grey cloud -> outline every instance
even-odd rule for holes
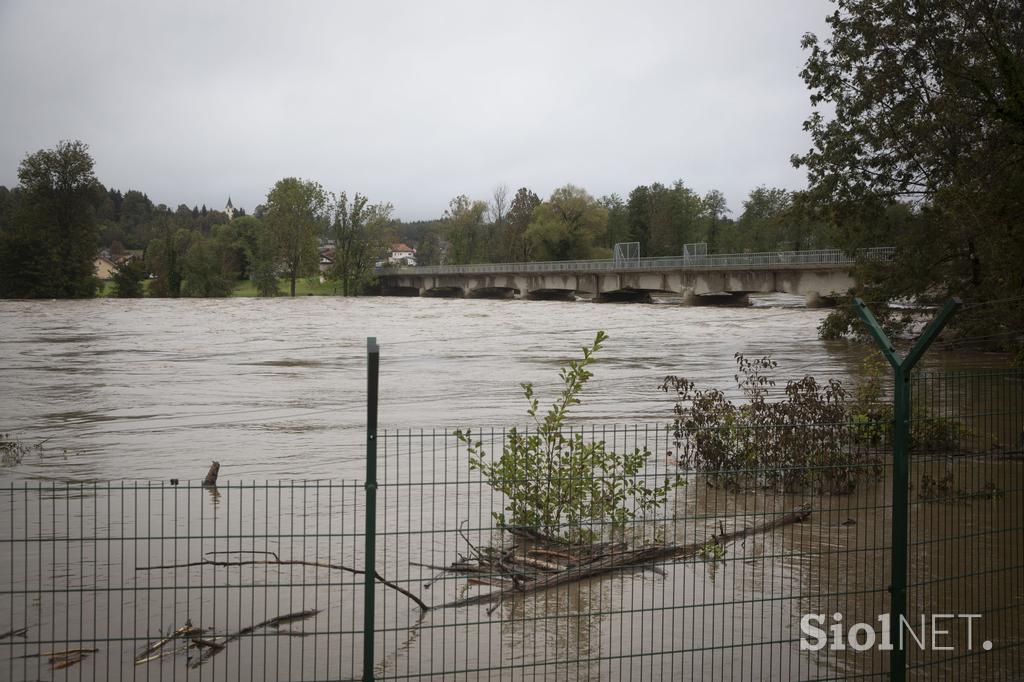
[[[485,198],[494,185],[528,186],[543,195],[569,181],[597,194],[626,193],[637,184],[682,179],[698,191],[722,189],[735,212],[750,188],[763,184],[802,188],[803,174],[789,166],[788,156],[810,145],[800,126],[810,106],[798,72],[804,60],[798,41],[804,31],[822,32],[830,5],[820,0],[782,3],[483,3],[479,2],[397,3],[44,3],[14,0],[0,6],[0,86],[6,103],[0,110],[0,184],[16,184],[16,167],[26,153],[74,137],[89,142],[101,181],[111,187],[144,189],[156,202],[221,205],[227,196],[252,209],[276,180],[289,174],[317,180],[330,190],[360,191],[393,204],[405,219],[437,216],[456,193]]]

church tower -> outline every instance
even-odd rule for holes
[[[235,208],[233,206],[231,199],[229,195],[224,211],[227,215],[230,221],[232,220],[236,212]]]

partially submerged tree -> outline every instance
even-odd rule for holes
[[[667,476],[649,486],[644,470],[652,454],[648,449],[634,448],[632,452],[617,453],[607,450],[604,441],[587,442],[580,432],[567,429],[566,422],[570,409],[580,403],[580,396],[592,373],[589,368],[607,335],[599,330],[592,345],[582,347],[582,359],[570,361],[559,373],[564,388],[545,415],[539,416],[539,402],[530,383],[521,384],[529,406],[527,412],[533,423],[533,431],[509,430],[500,457],[488,455],[481,440],[474,439],[470,431],[457,431],[456,435],[467,447],[471,469],[481,472],[490,486],[507,497],[506,510],[492,514],[499,526],[509,530],[523,529],[538,535],[575,541],[596,539],[608,527],[619,528],[637,516],[653,512],[664,504],[669,491],[686,483],[680,476]]]

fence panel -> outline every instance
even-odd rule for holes
[[[908,666],[913,676],[922,679],[1019,679],[1024,677],[1024,591],[1021,584],[1024,573],[1024,371],[960,373],[922,373],[914,375],[911,388],[913,406],[912,423],[908,604],[908,621],[920,634],[923,619],[930,633],[934,626],[949,633],[938,637],[939,650],[928,639],[923,650],[918,641],[907,638]],[[933,624],[935,613],[948,616]]]
[[[288,562],[299,561],[358,566],[362,564],[362,486],[352,483],[301,482],[231,483],[208,489],[198,484],[64,483],[25,482],[0,488],[0,507],[7,517],[0,533],[0,652],[5,680],[53,679],[59,669],[80,680],[163,679],[232,679],[281,680],[353,678],[359,669],[362,647],[361,578],[348,572]]]
[[[679,558],[648,562],[548,590],[515,594],[501,600],[444,609],[442,605],[500,589],[508,575],[499,570],[444,570],[475,565],[479,552],[552,558],[548,553],[530,554],[539,546],[502,532],[491,515],[503,508],[507,500],[467,466],[466,446],[446,432],[386,434],[383,438],[379,528],[386,528],[378,551],[385,570],[435,607],[424,615],[400,595],[388,594],[378,620],[379,651],[390,652],[377,667],[380,678],[409,679],[433,676],[480,679],[812,679],[845,676],[886,677],[887,659],[881,652],[800,651],[800,619],[805,612],[870,621],[887,610],[889,516],[891,508],[888,468],[882,464],[888,441],[884,429],[853,464],[683,474],[689,484],[672,492],[662,510],[637,517],[618,529],[604,528],[633,547],[664,543],[702,549]],[[679,472],[672,436],[660,425],[584,429],[586,441],[602,440],[613,450],[649,449],[654,455],[639,477],[653,484]],[[805,503],[813,510],[806,520],[723,543],[719,551],[713,539],[785,519]],[[500,454],[508,432],[491,430],[476,434],[488,452]],[[825,480],[843,481],[841,495],[826,490]],[[840,425],[841,441],[852,444],[852,426]],[[725,484],[726,475],[745,482]]]
[[[845,635],[858,622],[882,630],[881,616],[889,612],[892,500],[890,423],[862,422],[833,424],[778,424],[671,432],[663,425],[617,425],[577,428],[568,435],[615,452],[650,451],[651,457],[626,479],[653,486],[680,475],[687,485],[669,491],[662,506],[644,511],[637,508],[614,523],[592,520],[557,527],[593,533],[600,550],[542,542],[523,528],[503,529],[495,518],[511,500],[471,466],[466,444],[448,430],[385,432],[379,439],[375,565],[384,580],[375,583],[374,674],[379,679],[887,679],[889,657],[860,630],[852,645]],[[29,482],[3,484],[0,499],[0,677],[13,680],[70,679],[352,679],[362,673],[365,494],[362,482],[229,482],[212,489],[195,484]],[[934,614],[950,614],[936,643],[953,649],[924,650],[907,639],[911,678],[1012,679],[1024,677],[1024,527],[1024,372],[914,375],[911,468],[908,622],[919,636],[923,614],[930,649]],[[511,435],[507,430],[472,431],[488,458],[500,456]],[[568,490],[553,473],[516,481],[520,491]],[[801,626],[806,617],[829,639],[822,648],[801,646],[825,641]],[[737,458],[708,459],[708,452],[724,443]],[[573,493],[561,492],[552,502],[569,509]],[[968,649],[964,615],[975,616]],[[569,576],[550,590],[536,586]],[[593,573],[572,581],[572,570]]]

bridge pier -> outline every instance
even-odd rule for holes
[[[819,308],[834,307],[837,302],[835,297],[831,296],[823,296],[817,291],[806,294],[805,299],[805,304],[807,308]]]
[[[532,300],[563,301],[575,301],[575,291],[567,290],[552,289],[550,290],[539,290],[529,291],[526,296],[527,299]]]
[[[745,307],[750,305],[749,295],[748,292],[722,292],[698,294],[691,288],[685,288],[681,295],[681,303],[685,306],[712,306]]]
[[[465,290],[460,287],[448,286],[450,287],[438,287],[430,289],[422,289],[420,294],[422,297],[445,298],[465,298]]]
[[[487,287],[474,289],[467,292],[466,297],[474,299],[511,299],[515,298],[516,290],[511,288],[501,287]]]
[[[413,297],[420,296],[422,290],[417,287],[400,286],[396,287],[386,287],[382,286],[379,291],[381,296],[406,297]]]
[[[651,292],[640,290],[619,290],[600,293],[595,294],[592,300],[596,303],[652,303]]]

